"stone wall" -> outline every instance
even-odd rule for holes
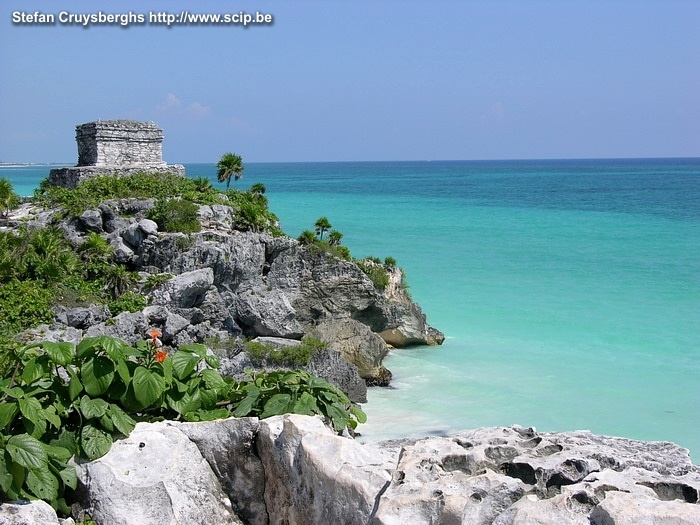
[[[185,175],[185,168],[181,165],[169,165],[162,160],[163,131],[153,122],[142,122],[126,120],[108,120],[87,123],[76,126],[76,138],[78,150],[78,164],[74,167],[52,169],[49,175],[49,182],[54,185],[73,188],[86,179],[101,175],[111,175],[115,176],[126,175],[142,172]]]
[[[151,122],[142,122],[126,120],[109,120],[81,124],[76,127],[76,137],[78,148],[78,166],[110,166],[133,165],[164,165],[162,158],[162,151],[163,131]]]

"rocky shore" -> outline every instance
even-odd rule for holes
[[[59,220],[57,224],[76,247],[92,232],[105,236],[114,249],[114,262],[141,274],[139,292],[147,298],[148,304],[141,312],[125,312],[113,317],[104,306],[58,307],[54,324],[41,326],[24,334],[25,341],[46,340],[77,342],[85,336],[109,334],[134,345],[152,327],[163,333],[163,343],[173,348],[193,342],[206,344],[222,358],[224,371],[234,377],[253,365],[236,342],[240,338],[261,341],[276,347],[297,343],[305,335],[312,335],[327,344],[329,348],[315,355],[307,370],[339,386],[356,402],[366,402],[366,384],[387,386],[391,376],[382,363],[390,348],[416,344],[441,344],[444,335],[427,324],[426,317],[401,287],[401,270],[396,267],[385,270],[390,274],[389,285],[380,290],[357,265],[303,245],[292,238],[237,230],[235,209],[223,205],[199,206],[198,219],[203,226],[202,232],[188,234],[160,232],[155,222],[144,217],[155,200],[124,199],[108,201],[75,217]],[[30,227],[40,227],[55,222],[56,210],[39,210],[28,203],[14,214]],[[149,278],[154,278],[158,284],[149,287]]]
[[[101,524],[223,523],[268,524],[535,524],[700,524],[700,469],[691,463],[688,451],[671,443],[650,443],[594,435],[586,432],[544,433],[521,427],[477,429],[448,437],[360,444],[349,436],[338,436],[318,418],[287,414],[266,419],[246,418],[197,423],[139,423],[129,437],[116,441],[107,455],[95,461],[76,464],[80,481],[77,494],[82,511]],[[64,306],[57,308],[54,322],[23,333],[25,340],[79,341],[85,336],[107,334],[134,344],[152,327],[161,330],[164,344],[174,348],[192,342],[203,343],[222,358],[224,373],[235,376],[254,365],[238,339],[256,340],[280,348],[312,335],[328,345],[314,356],[305,369],[336,384],[356,402],[365,402],[367,385],[388,384],[391,375],[381,363],[391,346],[442,343],[443,334],[428,325],[424,314],[403,290],[399,268],[389,269],[389,285],[379,289],[356,264],[310,248],[286,237],[240,230],[234,208],[222,205],[199,206],[200,233],[164,233],[145,215],[153,200],[125,199],[104,202],[76,217],[60,218],[55,210],[41,210],[28,203],[14,216],[32,228],[55,222],[77,247],[91,231],[106,238],[114,249],[114,261],[140,273],[139,290],[149,301],[142,310],[113,316],[105,306]],[[65,524],[47,504],[18,502],[0,504],[0,523]]]
[[[700,468],[691,464],[687,450],[667,442],[644,442],[594,435],[588,432],[540,433],[529,427],[485,428],[460,433],[452,437],[394,441],[363,445],[350,438],[336,435],[318,418],[287,414],[262,420],[254,418],[230,419],[204,423],[140,423],[128,438],[116,442],[108,454],[96,461],[77,465],[80,479],[79,492],[84,510],[100,524],[180,524],[323,525],[334,523],[365,525],[427,524],[504,525],[546,524],[617,525],[695,525],[700,523]],[[0,508],[0,523],[46,525],[74,523],[71,519],[60,522],[53,510],[43,502],[3,504]]]

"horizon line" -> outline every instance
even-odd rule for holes
[[[388,163],[411,162],[421,163],[442,162],[520,162],[543,161],[599,161],[622,160],[693,160],[700,159],[700,156],[662,156],[632,157],[623,156],[619,157],[553,157],[549,158],[539,157],[517,158],[467,159],[403,159],[381,160],[326,160],[264,161],[258,160],[246,161],[246,164],[292,164],[369,163]],[[39,166],[58,166],[75,167],[76,164],[65,162],[55,162],[0,162],[0,168]],[[216,164],[217,161],[181,161],[172,164]]]

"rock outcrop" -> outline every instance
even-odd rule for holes
[[[354,401],[365,402],[366,386],[357,384],[358,375],[368,385],[388,386],[392,373],[381,364],[391,346],[398,347],[413,344],[440,344],[445,337],[427,324],[425,316],[401,286],[402,274],[398,268],[387,267],[390,283],[383,289],[377,288],[358,265],[305,246],[290,238],[236,230],[236,208],[222,205],[200,206],[199,218],[204,228],[200,233],[189,234],[160,232],[156,223],[146,217],[156,200],[132,198],[106,201],[76,217],[58,220],[73,245],[79,246],[89,233],[98,233],[107,239],[114,250],[114,261],[140,273],[143,278],[137,288],[150,302],[144,311],[113,316],[105,307],[87,307],[57,308],[56,324],[24,334],[30,339],[41,333],[57,338],[69,326],[77,332],[70,334],[73,341],[83,335],[108,335],[121,338],[133,345],[151,328],[162,330],[164,343],[173,347],[195,342],[215,346],[239,338],[269,337],[297,342],[306,334],[311,334],[327,343],[330,351],[314,359],[308,369],[344,389]],[[357,373],[346,371],[342,359],[357,369]],[[46,224],[55,219],[49,214],[42,217]]]
[[[98,523],[180,524],[325,525],[329,523],[388,525],[458,524],[471,525],[576,525],[700,524],[700,468],[691,463],[687,450],[667,442],[643,442],[595,435],[588,432],[542,433],[524,427],[486,428],[463,432],[452,437],[394,441],[366,444],[336,434],[315,417],[287,415],[261,420],[246,418],[197,423],[139,423],[129,438],[116,442],[108,454],[99,460],[79,465],[82,505]],[[59,523],[45,504],[39,502],[25,505],[3,504],[0,508],[0,524],[28,523],[16,513],[37,517],[37,523]]]

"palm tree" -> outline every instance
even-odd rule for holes
[[[341,244],[341,240],[343,236],[344,235],[340,232],[336,230],[333,230],[329,232],[328,237],[328,244],[332,246],[337,246]]]
[[[217,179],[220,183],[226,181],[227,185],[226,188],[229,190],[230,180],[233,175],[234,180],[239,180],[242,176],[244,169],[241,156],[233,153],[225,153],[217,164]]]
[[[315,235],[313,231],[309,230],[304,230],[297,239],[302,245],[310,245],[314,243],[315,239]]]
[[[0,211],[3,217],[7,217],[10,210],[18,207],[21,201],[18,195],[14,191],[11,183],[7,178],[2,178],[0,181]]]
[[[259,195],[265,194],[266,190],[265,185],[259,182],[252,185],[249,191],[254,194]]]
[[[207,193],[214,189],[210,181],[205,177],[198,177],[193,179],[193,184],[196,191],[202,193]]]
[[[324,235],[332,226],[327,217],[319,217],[315,223],[316,235],[318,235],[320,240],[322,240]]]

